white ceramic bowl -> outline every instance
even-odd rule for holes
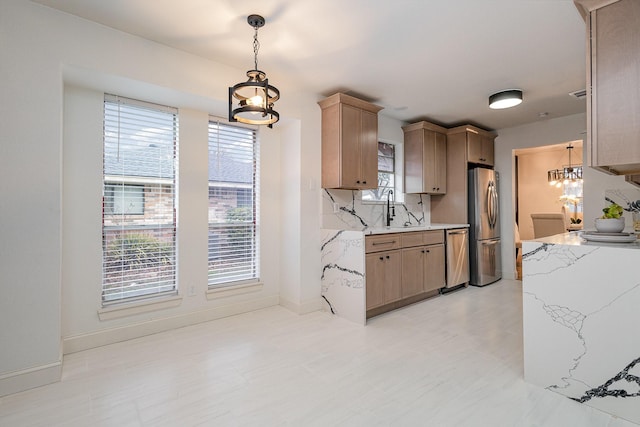
[[[623,216],[619,218],[601,218],[595,219],[595,227],[598,232],[609,233],[617,233],[622,232],[625,226],[625,221]]]

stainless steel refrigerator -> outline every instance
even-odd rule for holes
[[[468,215],[470,226],[470,284],[477,286],[484,286],[501,279],[501,257],[500,218],[498,192],[499,175],[496,171],[484,168],[476,168],[468,170]]]

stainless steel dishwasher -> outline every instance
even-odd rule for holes
[[[469,268],[469,254],[468,250],[469,244],[469,232],[467,228],[460,228],[446,230],[446,289],[452,288],[469,282],[470,277]]]

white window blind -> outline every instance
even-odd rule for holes
[[[102,297],[103,305],[118,302],[176,292],[176,191],[175,180],[177,164],[177,109],[110,95],[105,95],[104,108],[103,197],[103,266]]]
[[[378,142],[378,188],[374,190],[362,190],[362,200],[367,201],[385,201],[390,190],[395,190],[395,146],[392,144],[382,142]]]
[[[220,122],[212,118],[209,123],[209,147],[208,260],[208,282],[210,287],[222,286],[240,282],[255,281],[259,278],[258,227],[258,171],[259,173],[257,136],[255,129]]]

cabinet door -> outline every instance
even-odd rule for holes
[[[422,192],[434,194],[438,192],[438,181],[437,166],[435,157],[436,153],[436,132],[428,130],[423,130],[422,166],[423,183],[422,184]]]
[[[631,174],[640,172],[640,145],[637,140],[640,130],[640,68],[640,3],[636,0],[620,0],[591,12],[590,27],[591,42],[590,49],[590,83],[592,91],[587,110],[590,114],[589,135],[588,141],[591,164],[604,170],[620,174]]]
[[[367,254],[365,258],[366,268],[365,279],[366,283],[365,287],[366,301],[366,308],[369,309],[384,305],[384,289],[385,263],[384,252],[377,253]]]
[[[360,144],[361,162],[360,189],[376,189],[378,186],[378,139],[377,135],[378,127],[378,115],[367,111],[361,110],[361,133]]]
[[[482,143],[480,135],[476,133],[467,131],[467,154],[468,162],[473,163],[482,163]]]
[[[493,146],[494,138],[489,136],[479,134],[474,131],[467,131],[467,152],[468,162],[486,165],[493,166],[494,162],[494,148]]]
[[[435,132],[434,139],[434,179],[436,186],[436,190],[433,194],[445,194],[446,192],[447,173],[446,171],[447,157],[446,135]]]
[[[440,244],[441,245],[434,245],[423,248],[425,250],[424,273],[425,277],[424,286],[424,292],[431,291],[445,287],[445,254],[444,245]]]
[[[494,137],[486,136],[481,136],[481,141],[482,155],[481,160],[484,164],[492,166],[494,165]]]
[[[405,193],[421,193],[425,192],[424,186],[423,167],[423,159],[425,156],[423,152],[424,147],[423,140],[423,130],[413,130],[405,132],[404,137],[404,181]]]
[[[405,151],[404,155],[405,161],[405,193],[413,193],[444,194],[446,191],[446,135],[431,130],[423,129],[405,132]]]
[[[361,184],[361,150],[360,146],[361,122],[361,110],[349,105],[341,105],[341,121],[340,125],[341,133],[341,154],[342,160],[340,165],[341,187],[346,188],[358,188]]]
[[[425,247],[415,247],[413,248],[407,248],[402,250],[402,297],[405,298],[422,293],[424,289],[424,263]]]
[[[385,271],[384,274],[384,302],[385,304],[396,301],[402,298],[401,289],[402,265],[401,259],[403,258],[400,250],[396,250],[394,251],[389,251],[384,254]]]

